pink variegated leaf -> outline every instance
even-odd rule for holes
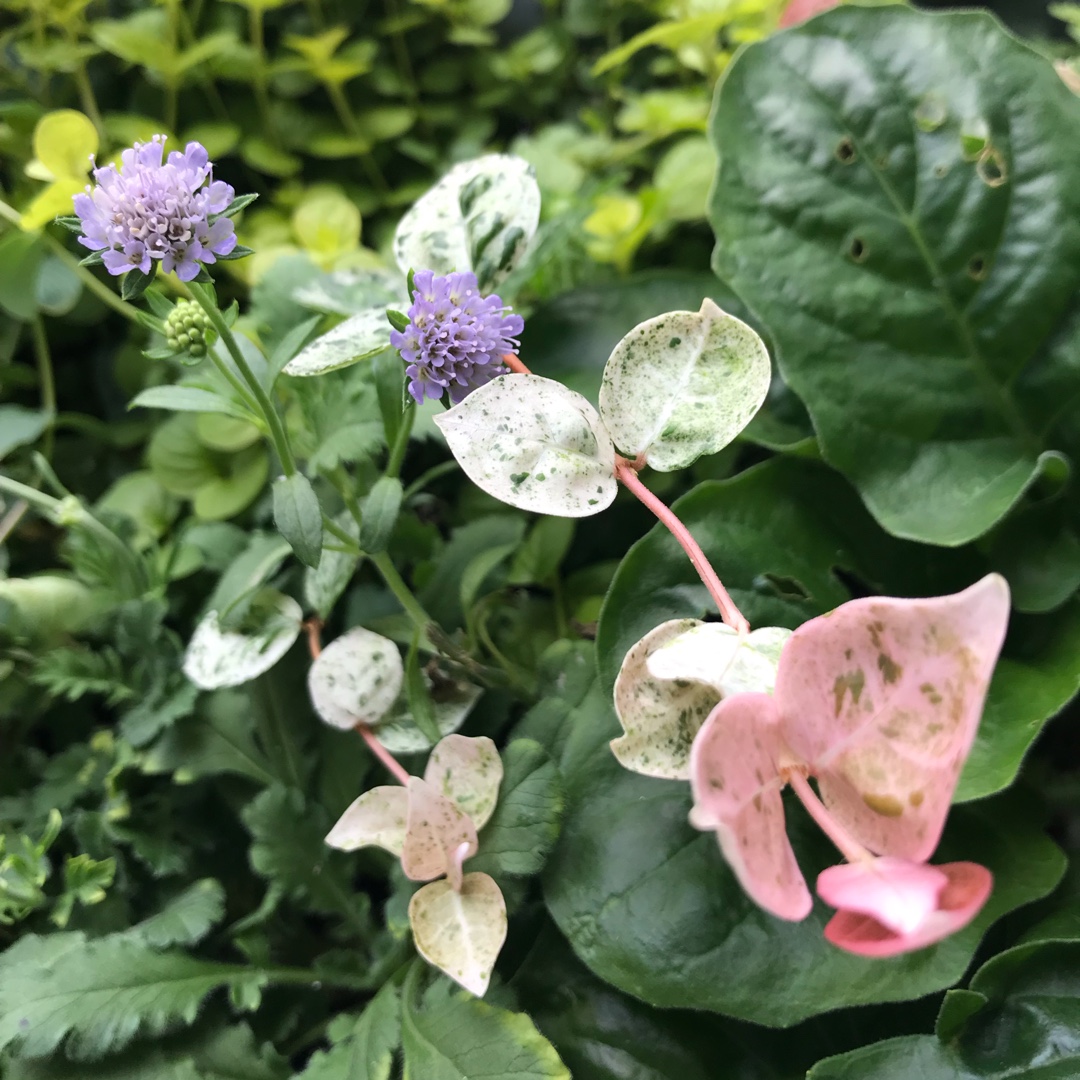
[[[478,831],[489,819],[496,805],[503,774],[503,765],[494,742],[488,737],[468,737],[451,733],[441,740],[432,751],[424,775],[424,780],[441,794],[452,801],[470,817]]]
[[[398,786],[380,786],[365,792],[349,806],[324,840],[328,845],[348,852],[364,846],[377,845],[400,857],[404,845],[408,807],[408,795],[405,788]]]
[[[927,599],[870,598],[855,600],[798,628],[783,649],[775,690],[784,740],[817,778],[822,800],[840,823],[871,851],[924,862],[936,848],[962,766],[971,748],[991,676],[1005,634],[1009,609],[1009,589],[1001,576],[991,574],[959,594]]]
[[[787,836],[778,766],[784,751],[774,699],[767,694],[745,693],[726,698],[712,711],[695,738],[690,755],[690,779],[694,802],[689,821],[698,829],[715,831],[723,854],[744,889],[757,904],[778,917],[796,922],[808,916],[813,902]]]
[[[401,856],[402,869],[409,879],[419,881],[429,881],[446,874],[454,890],[461,887],[463,861],[477,852],[477,833],[473,822],[454,802],[441,794],[427,782],[417,777],[411,777],[408,784],[408,811],[405,836]]]
[[[885,857],[831,867],[819,874],[816,890],[824,901],[839,910],[825,927],[825,938],[841,949],[865,957],[887,957],[917,950],[941,940],[967,925],[981,909],[991,893],[993,881],[989,870],[977,864],[964,862],[933,866],[890,857]]]

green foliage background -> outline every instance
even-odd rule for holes
[[[1080,685],[1080,517],[1073,463],[1080,458],[1080,104],[1050,62],[1074,65],[1071,47],[1020,43],[984,13],[925,15],[900,6],[845,7],[778,35],[779,0],[517,3],[506,0],[163,0],[3,0],[0,39],[0,471],[15,480],[88,503],[124,544],[36,515],[5,496],[0,523],[0,1064],[5,1078],[352,1079],[369,1078],[892,1078],[1074,1077],[1080,1060],[1078,833],[1077,689]],[[394,301],[387,246],[399,216],[451,164],[494,148],[533,162],[545,205],[535,247],[502,290],[527,317],[522,352],[530,367],[594,398],[610,348],[641,319],[712,299],[757,327],[770,344],[776,374],[767,405],[733,448],[648,484],[678,509],[751,622],[793,626],[858,594],[944,594],[996,569],[1011,581],[1015,615],[941,855],[981,860],[996,874],[994,899],[972,927],[939,946],[890,961],[859,961],[823,943],[821,905],[803,925],[779,924],[748,903],[709,838],[688,827],[686,786],[624,773],[605,747],[617,730],[610,685],[628,647],[661,620],[707,613],[707,596],[675,544],[622,497],[603,517],[577,523],[522,514],[486,498],[454,469],[429,417],[421,417],[404,462],[400,508],[361,558],[309,535],[297,560],[275,529],[272,454],[221,385],[194,386],[154,329],[178,296],[167,281],[149,293],[150,319],[125,318],[109,279],[76,272],[70,236],[26,217],[65,177],[45,167],[33,134],[43,115],[79,108],[97,131],[100,161],[155,131],[206,143],[224,180],[261,196],[239,219],[240,240],[257,253],[215,273],[218,291],[257,360],[278,370],[306,340],[367,305]],[[414,960],[405,911],[413,887],[380,851],[334,852],[321,839],[350,800],[383,779],[358,738],[320,725],[307,699],[303,641],[268,673],[238,688],[199,694],[179,670],[184,647],[205,609],[243,626],[270,584],[325,621],[326,639],[362,624],[411,648],[415,630],[374,558],[387,557],[438,625],[436,651],[485,688],[463,731],[497,739],[507,765],[502,801],[470,866],[496,876],[510,906],[510,936],[487,998],[478,1002]],[[385,399],[401,367],[387,355],[317,378],[272,382],[294,444],[312,489],[345,536],[356,535],[338,489],[370,497],[397,437]],[[795,847],[808,874],[831,854],[792,807]],[[1080,8],[1063,3],[1055,11],[1076,34]]]

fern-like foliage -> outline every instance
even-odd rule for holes
[[[158,952],[122,934],[88,942],[82,933],[60,933],[43,938],[26,936],[4,953],[0,965],[0,1049],[9,1048],[25,1058],[47,1055],[63,1043],[70,1057],[93,1058],[122,1047],[138,1035],[158,1036],[179,1022],[193,1023],[204,997],[215,989],[227,986],[234,1002],[254,1009],[269,973],[260,969],[200,960],[178,952]]]
[[[107,646],[95,651],[83,646],[70,646],[53,649],[40,657],[30,674],[31,680],[53,696],[75,701],[89,694],[102,695],[110,706],[115,706],[134,697],[134,690],[127,683],[123,660],[115,649]]]

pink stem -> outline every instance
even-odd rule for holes
[[[864,847],[832,816],[811,787],[807,778],[800,772],[794,770],[786,774],[786,778],[810,815],[848,861],[853,863],[873,859],[872,854]]]
[[[407,785],[411,776],[380,742],[367,724],[359,723],[354,727],[375,755],[400,784]]]
[[[616,478],[641,501],[673,535],[687,555],[716,604],[725,623],[741,634],[749,632],[749,624],[731,598],[703,552],[687,528],[672,510],[668,507],[643,484],[632,465],[624,459],[618,458],[616,465]]]
[[[411,776],[380,742],[367,724],[361,722],[355,725],[355,729],[375,755],[391,774],[403,785],[407,785]],[[310,655],[314,661],[321,653],[321,638],[322,620],[312,617],[303,624],[307,634]]]
[[[703,552],[687,528],[675,514],[639,480],[636,469],[640,465],[632,464],[625,459],[617,456],[615,475],[669,530],[684,550],[716,604],[724,622],[741,634],[749,633],[750,626],[726,590]],[[501,358],[513,373],[531,374],[530,370],[514,353],[505,353]]]

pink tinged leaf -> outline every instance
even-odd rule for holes
[[[478,831],[486,824],[495,808],[503,775],[503,766],[494,742],[486,737],[472,738],[452,733],[442,739],[433,749],[424,774],[425,781],[469,816]]]
[[[330,846],[347,851],[370,845],[379,846],[400,857],[405,839],[408,808],[408,795],[405,788],[398,786],[382,786],[367,791],[351,804],[326,837],[325,842]]]
[[[825,927],[825,938],[841,949],[864,957],[889,957],[920,949],[935,943],[966,926],[982,908],[991,893],[993,880],[989,871],[978,864],[963,862],[932,866],[884,856],[868,862],[831,867],[818,876],[817,889],[822,899],[839,910]]]
[[[445,874],[450,877],[452,886],[458,888],[461,882],[461,863],[477,851],[477,834],[473,822],[454,802],[442,795],[425,781],[413,776],[408,783],[408,809],[406,831],[401,857],[402,870],[410,880],[429,881]],[[465,852],[458,851],[464,846]]]
[[[1009,589],[1001,576],[991,574],[959,594],[929,599],[866,598],[853,601],[800,627],[784,647],[775,693],[786,743],[817,777],[822,800],[839,822],[870,850],[924,862],[936,848],[962,766],[971,748],[993,669],[1005,634],[1009,609]]]
[[[822,12],[837,6],[841,0],[789,0],[780,17],[779,28],[785,28],[799,24]]]
[[[615,684],[614,695],[615,708],[625,734],[610,743],[612,751],[623,767],[647,776],[684,780],[688,778],[691,744],[700,727],[720,698],[720,693],[711,686],[693,680],[657,678],[648,671],[648,660],[652,653],[680,635],[702,624],[692,618],[664,622],[638,642],[625,657]]]
[[[786,832],[778,764],[784,752],[775,703],[770,695],[747,693],[725,699],[713,711],[694,740],[690,761],[690,779],[694,802],[689,821],[701,830],[715,830],[723,854],[744,889],[757,904],[777,917],[796,922],[808,916],[812,900]]]
[[[506,937],[507,921],[505,902],[497,884],[485,873],[471,873],[466,875],[456,890],[448,881],[437,881],[424,886],[415,893],[409,904],[409,917],[417,950],[428,961],[477,996],[483,996],[488,986],[493,967]]]

